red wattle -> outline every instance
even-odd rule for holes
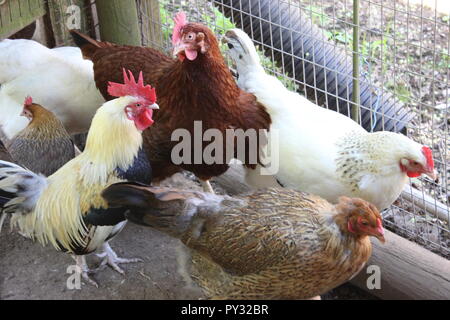
[[[154,120],[152,118],[153,110],[149,109],[146,109],[142,112],[141,112],[135,121],[135,124],[138,129],[142,131],[143,131],[153,124],[154,122]]]
[[[352,233],[356,233],[355,232],[350,221],[348,221],[348,231]]]
[[[407,176],[411,178],[413,178],[421,176],[421,173],[417,172],[406,171]]]

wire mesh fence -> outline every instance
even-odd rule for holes
[[[450,11],[440,13],[436,4],[432,7],[406,1],[378,1],[360,0],[360,42],[362,102],[362,116],[367,130],[381,130],[402,131],[415,140],[432,147],[439,176],[439,183],[424,178],[411,180],[411,188],[384,215],[388,228],[446,257],[450,257],[449,205],[450,201],[450,143],[449,138],[450,80]],[[155,23],[159,30],[157,40],[143,39],[143,43],[166,50],[170,47],[170,36],[173,25],[172,18],[175,12],[184,10],[191,21],[200,21],[206,24],[220,37],[229,28],[240,27],[246,31],[258,47],[266,70],[279,77],[291,90],[297,90],[319,105],[350,115],[352,86],[352,15],[352,0],[291,1],[273,0],[219,0],[211,1],[203,0],[181,1],[161,0],[159,4],[160,17],[142,15],[143,19]]]
[[[368,131],[385,130],[403,132],[416,141],[432,147],[436,168],[439,173],[439,181],[431,181],[426,178],[411,179],[410,187],[384,214],[386,226],[399,234],[417,242],[445,257],[450,258],[450,138],[449,134],[450,114],[450,7],[445,0],[360,0],[360,35],[359,40],[361,100],[361,123]],[[266,70],[280,78],[289,89],[298,91],[317,104],[349,115],[352,104],[352,86],[353,0],[169,0],[136,0],[137,15],[142,45],[152,47],[169,53],[174,14],[181,10],[185,11],[189,20],[206,23],[220,38],[228,29],[238,27],[246,31],[258,47],[262,63]],[[74,5],[79,7],[81,12],[80,29],[98,39],[101,35],[95,0],[45,0],[45,4],[50,10],[51,26],[56,46],[73,44],[67,32],[67,24],[73,22]]]

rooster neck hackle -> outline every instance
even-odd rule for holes
[[[13,222],[17,224],[21,231],[43,244],[51,243],[56,249],[63,249],[71,251],[74,246],[87,246],[89,230],[83,220],[84,215],[92,208],[106,208],[106,203],[99,193],[110,184],[122,181],[117,175],[115,169],[119,167],[124,170],[128,169],[132,164],[142,143],[142,138],[133,121],[126,119],[124,107],[136,99],[128,96],[107,102],[98,109],[92,121],[83,153],[69,162],[48,178],[49,185],[43,191],[32,214],[15,216]]]
[[[85,183],[106,183],[109,175],[118,167],[125,171],[131,166],[142,144],[142,136],[135,126],[134,122],[125,117],[124,107],[136,99],[131,97],[123,97],[105,103],[97,112],[92,121],[91,129],[89,131],[84,152],[80,156],[81,163],[83,164],[82,171]]]

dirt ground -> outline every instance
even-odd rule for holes
[[[166,299],[203,299],[203,295],[187,286],[177,271],[176,249],[182,243],[156,231],[129,223],[125,229],[110,244],[120,257],[137,257],[145,260],[140,263],[122,265],[125,272],[124,276],[107,267],[92,277],[98,282],[99,288],[83,283],[80,290],[69,290],[66,286],[66,281],[70,275],[66,272],[68,266],[73,265],[73,261],[68,254],[55,251],[52,247],[44,247],[27,239],[16,233],[3,232],[0,236],[0,300],[32,299],[37,300],[84,300],[137,299],[153,300]],[[375,299],[374,297],[353,286],[346,284],[321,297],[325,299]],[[101,260],[94,255],[90,255],[87,259],[89,266],[95,268]]]
[[[178,241],[152,229],[129,223],[121,233],[111,241],[111,246],[121,258],[141,258],[144,262],[122,265],[126,275],[120,274],[108,267],[91,276],[99,285],[99,289],[89,284],[82,284],[81,290],[69,290],[66,285],[67,280],[70,275],[66,272],[69,265],[73,265],[74,261],[69,255],[56,251],[51,246],[44,247],[25,238],[15,232],[10,233],[7,220],[0,236],[0,300],[33,299],[81,299],[85,300],[126,299],[203,299],[204,297],[197,289],[187,286],[177,270],[177,250],[182,244]],[[322,296],[323,299],[377,299],[352,285],[346,284]],[[177,174],[166,185],[196,189],[200,188],[185,175]],[[92,268],[96,268],[100,262],[99,258],[92,254],[87,257],[87,264]],[[221,193],[220,186],[215,184],[214,189]]]

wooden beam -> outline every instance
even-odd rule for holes
[[[9,0],[1,2],[0,9],[0,39],[6,38],[12,35],[16,32],[22,29],[37,19],[43,16],[45,13],[44,3],[43,0],[27,1],[29,0]]]
[[[450,222],[449,215],[450,217],[450,208],[444,204],[438,201],[427,194],[414,188],[407,184],[404,188],[402,192],[402,198],[406,199],[412,203],[416,206],[424,210],[428,213],[437,217],[443,221]]]
[[[386,230],[385,234],[386,242],[384,245],[380,243],[376,239],[372,241],[373,247],[373,254],[367,265],[376,265],[380,267],[381,275],[381,288],[369,290],[367,286],[367,279],[369,275],[365,273],[366,267],[351,281],[351,283],[382,299],[419,299],[442,300],[450,299],[450,261],[443,258],[420,246]]]
[[[119,44],[141,46],[141,35],[138,20],[138,15],[136,1],[124,0],[97,0],[96,4],[100,28],[101,40],[107,41]]]

